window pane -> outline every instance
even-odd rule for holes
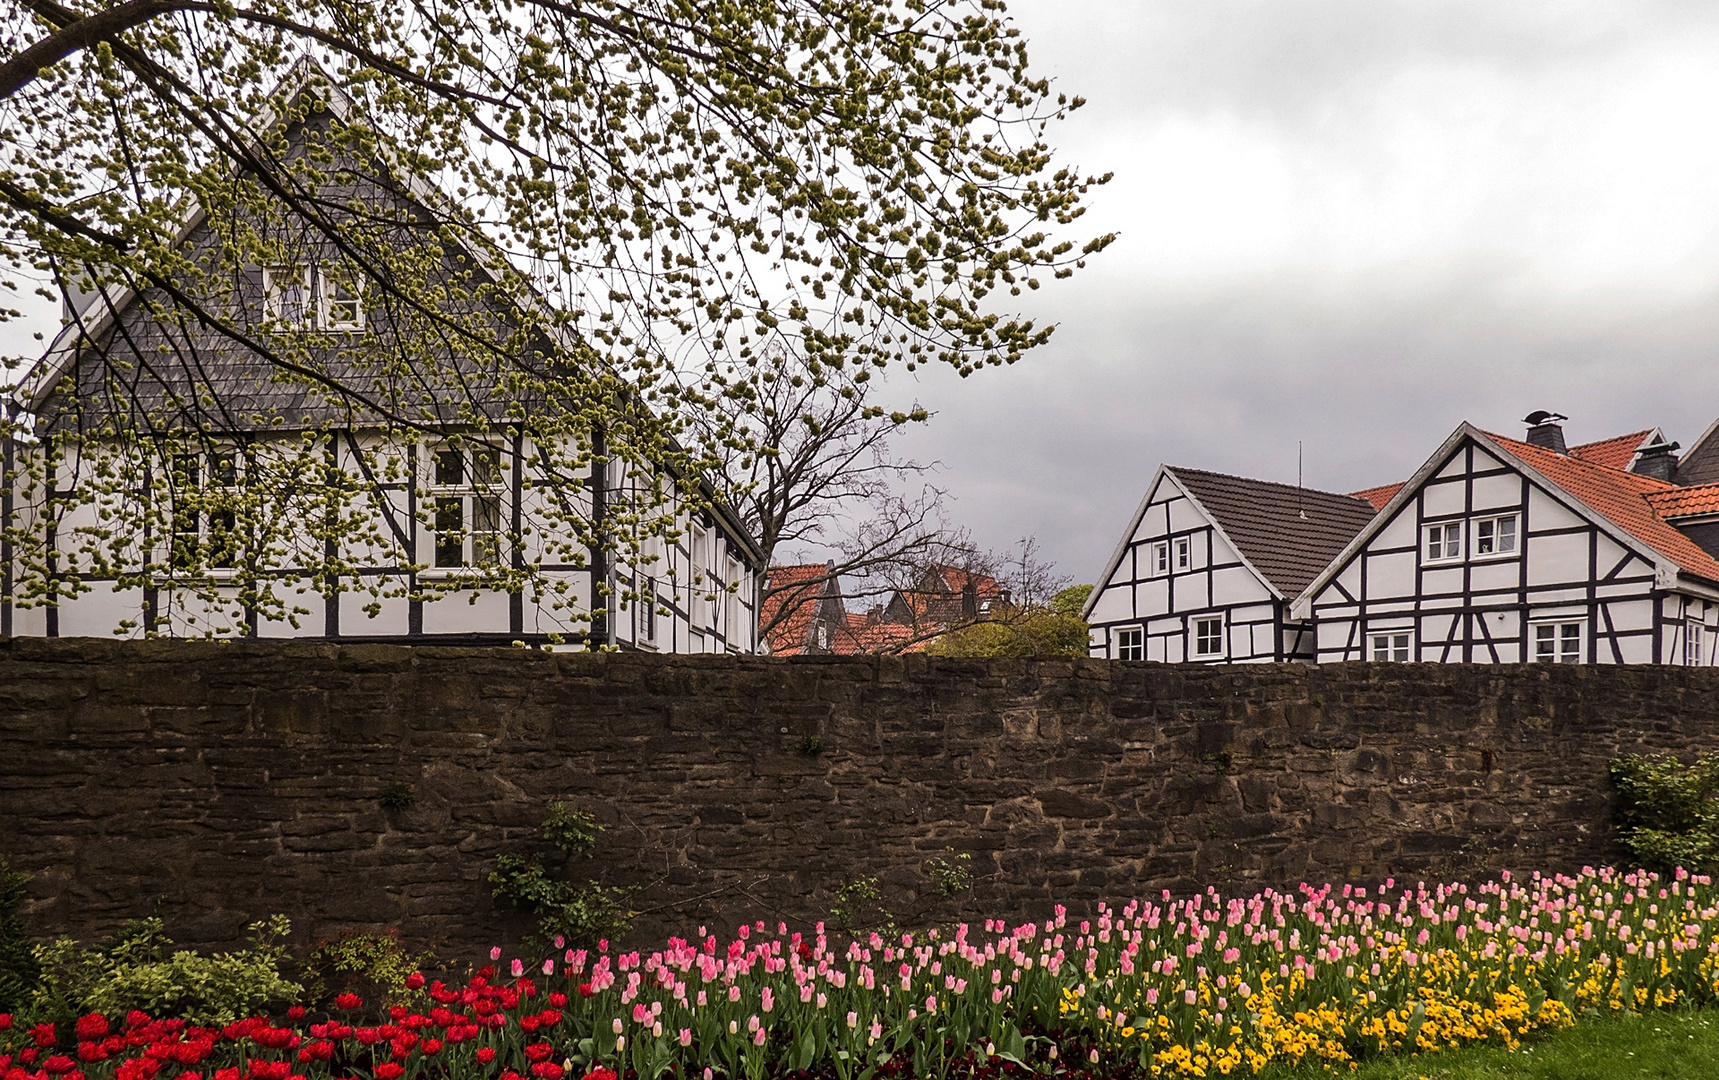
[[[459,497],[444,497],[436,500],[435,521],[436,540],[435,551],[435,567],[457,567],[465,565],[463,547],[463,499]]]
[[[1498,523],[1497,534],[1497,546],[1499,552],[1513,552],[1515,548],[1516,521],[1514,517],[1500,519]]]
[[[1560,627],[1560,662],[1572,663],[1579,662],[1580,654],[1581,626],[1577,623],[1569,623]]]
[[[459,486],[464,484],[464,455],[462,451],[454,449],[444,449],[436,453],[435,462],[436,484],[440,486]]]
[[[472,451],[472,484],[477,485],[493,485],[499,481],[499,450],[494,447],[478,447]]]
[[[472,498],[473,561],[478,565],[495,565],[499,560],[500,498],[493,496],[478,496]]]
[[[1394,642],[1394,659],[1400,662],[1407,662],[1409,658],[1409,635],[1396,635]]]
[[[1389,639],[1385,636],[1376,636],[1374,639],[1374,653],[1373,660],[1380,662],[1389,660]]]
[[[209,513],[209,565],[215,568],[230,569],[235,565],[238,542],[235,511],[228,510]]]
[[[1494,530],[1497,522],[1490,520],[1484,520],[1477,523],[1476,554],[1490,554],[1494,552]]]

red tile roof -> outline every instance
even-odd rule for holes
[[[832,644],[832,652],[842,655],[850,655],[881,652],[921,652],[928,642],[924,640],[913,641],[915,634],[913,628],[904,624],[879,622],[871,616],[848,614],[845,632],[839,630]]]
[[[784,656],[801,655],[807,651],[812,623],[819,605],[819,598],[829,584],[827,575],[830,569],[826,564],[770,566],[760,616],[760,625],[768,628],[767,635],[771,655]]]
[[[1382,509],[1401,488],[1404,482],[1397,482],[1349,493],[1351,497],[1365,500],[1372,504],[1376,510]]]
[[[994,577],[975,573],[954,566],[940,565],[928,569],[912,587],[897,590],[886,609],[886,617],[889,621],[916,627],[921,632],[962,622],[984,614],[988,602],[1008,602],[1007,593]],[[969,596],[980,610],[970,612],[966,609]]]
[[[1568,455],[1591,463],[1619,470],[1627,470],[1644,441],[1652,434],[1654,428],[1631,433],[1568,448]]]
[[[1649,494],[1647,499],[1661,517],[1668,520],[1714,514],[1719,514],[1719,482]]]
[[[1657,513],[1650,496],[1677,493],[1677,486],[1616,468],[1607,467],[1505,437],[1487,433],[1497,444],[1603,517],[1676,564],[1683,571],[1719,583],[1719,562]]]

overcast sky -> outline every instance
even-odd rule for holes
[[[1688,446],[1719,413],[1719,4],[1699,3],[1230,2],[1223,0],[1011,0],[1038,70],[1089,101],[1055,138],[1067,161],[1116,178],[1093,198],[1084,232],[1119,231],[1121,239],[1072,280],[1036,294],[1030,313],[1060,325],[1050,346],[1010,369],[895,383],[939,414],[902,448],[940,461],[960,519],[991,547],[1036,533],[1045,554],[1079,582],[1096,577],[1160,461],[1294,483],[1297,440],[1304,441],[1307,485],[1341,492],[1405,478],[1461,420],[1513,435],[1536,407],[1566,412],[1571,443],[1656,425]]]

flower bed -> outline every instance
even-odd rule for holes
[[[289,1080],[295,1078],[558,1080],[571,1076],[753,1080],[802,1070],[842,1080],[1030,1073],[1198,1076],[1256,1072],[1269,1064],[1344,1063],[1363,1057],[1495,1041],[1511,1046],[1532,1030],[1565,1026],[1589,1010],[1638,1010],[1710,1003],[1719,991],[1719,903],[1709,878],[1588,870],[1577,876],[1376,890],[1330,886],[1226,900],[1216,893],[1134,902],[1079,922],[1001,923],[839,943],[755,924],[725,944],[704,933],[649,954],[567,951],[536,965],[485,966],[461,987],[411,978],[423,1008],[394,1007],[379,1024],[357,1023],[358,999],[344,995],[333,1016],[243,1020],[215,1030],[135,1013],[119,1022],[94,1014],[67,1025],[30,1027],[0,1015],[0,1076],[5,1080]]]

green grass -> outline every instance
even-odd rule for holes
[[[1337,1073],[1358,1080],[1632,1080],[1636,1078],[1719,1078],[1719,1010],[1610,1017],[1579,1021],[1575,1027],[1526,1042],[1514,1052],[1500,1047],[1480,1047],[1379,1060],[1363,1064],[1357,1071]],[[1307,1080],[1334,1075],[1323,1070],[1301,1069],[1282,1074],[1284,1080]]]

